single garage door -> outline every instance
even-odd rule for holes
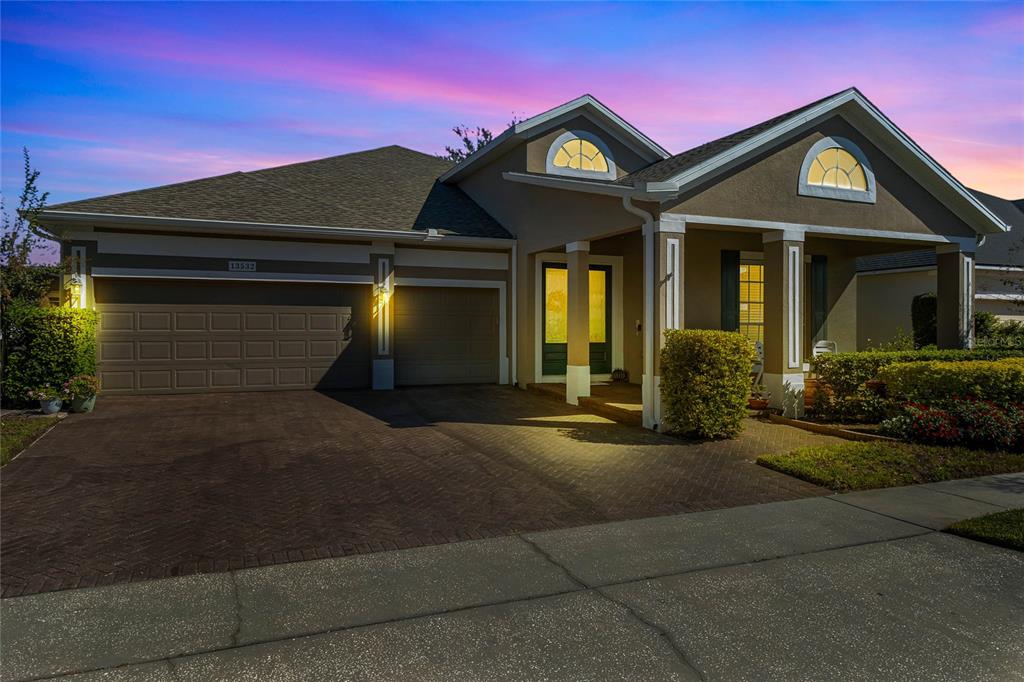
[[[187,393],[213,391],[247,391],[319,388],[326,389],[365,387],[369,384],[369,286],[245,283],[196,283],[184,281],[127,280],[96,280],[97,309],[99,313],[98,348],[99,371],[105,393]]]
[[[395,288],[395,361],[396,385],[420,385],[466,383],[497,383],[499,379],[499,302],[497,289],[410,287]]]

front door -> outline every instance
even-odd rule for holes
[[[567,368],[568,279],[566,263],[543,263],[542,283],[544,307],[542,337],[542,371],[543,375],[564,376]],[[611,267],[604,265],[591,265],[589,272],[589,316],[590,370],[592,374],[607,374],[612,371],[611,324],[612,314],[611,287]]]

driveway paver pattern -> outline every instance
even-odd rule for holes
[[[504,386],[465,386],[324,394],[313,391],[101,398],[94,414],[72,415],[4,469],[0,491],[1,595],[8,596],[339,556],[822,495],[826,490],[754,465],[755,456],[833,439],[782,426],[749,420],[742,436],[732,441],[690,442],[618,424],[546,398]]]

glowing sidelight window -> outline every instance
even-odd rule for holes
[[[739,331],[753,341],[758,342],[764,342],[764,265],[759,263],[740,263],[740,290]]]
[[[549,267],[544,269],[545,283],[545,324],[544,329],[545,343],[567,343],[568,306],[568,274],[566,268],[555,268]]]

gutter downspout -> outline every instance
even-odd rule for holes
[[[657,429],[657,420],[655,407],[654,364],[655,343],[654,334],[655,297],[654,240],[654,215],[633,205],[631,195],[622,197],[623,208],[629,213],[641,218],[644,222],[642,230],[644,245],[644,324],[642,395],[642,420],[644,428]]]

